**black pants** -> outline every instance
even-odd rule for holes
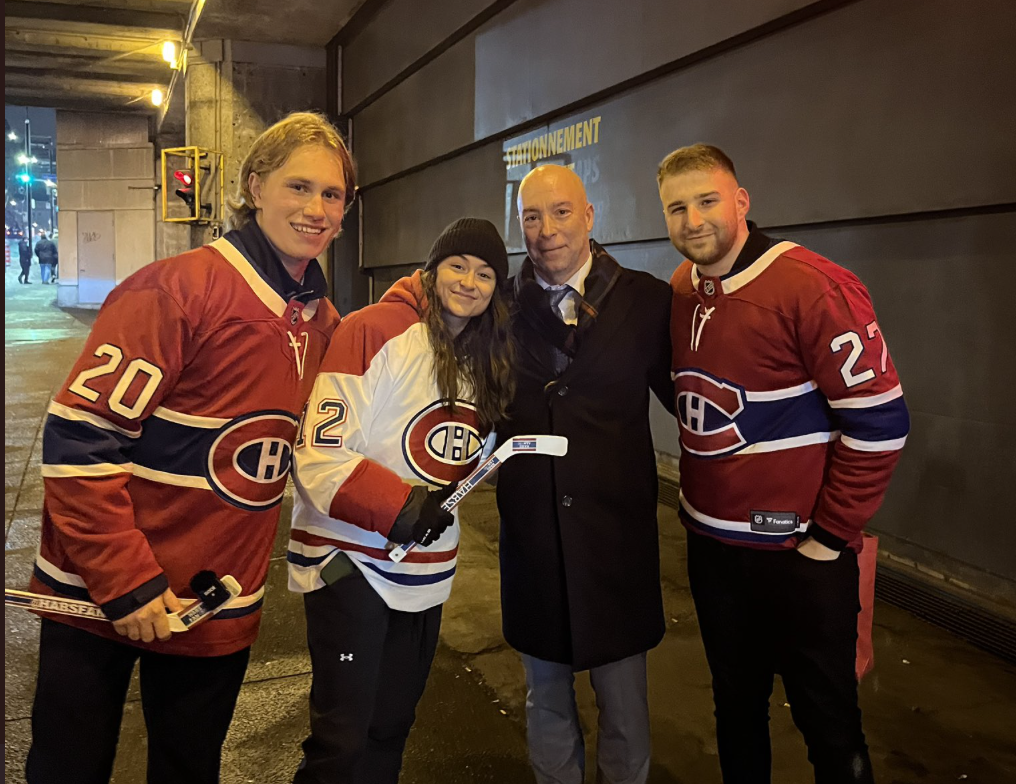
[[[814,561],[792,550],[766,551],[728,545],[702,535],[688,533],[688,565],[691,588],[713,681],[718,751],[725,784],[768,784],[771,779],[771,751],[769,731],[769,702],[776,672],[782,677],[793,720],[804,736],[817,784],[835,784],[874,781],[862,728],[855,673],[857,615],[859,611],[857,555],[845,550],[836,561]]]
[[[21,261],[21,273],[18,278],[19,283],[28,283],[28,280],[31,267],[31,262]]]
[[[311,735],[303,742],[304,758],[294,778],[294,784],[390,784],[398,781],[405,743],[415,719],[415,709],[424,690],[437,645],[442,606],[415,613],[391,611],[358,570],[354,574],[304,596],[308,638],[313,673],[310,700]]]
[[[219,781],[221,747],[229,726],[249,659],[249,648],[221,657],[188,657],[154,653],[123,644],[50,620],[42,620],[38,684],[32,714],[33,739],[26,766],[28,784],[106,784],[111,776],[125,699],[135,662],[140,659],[140,681],[143,712],[148,733],[147,784],[212,784]]]

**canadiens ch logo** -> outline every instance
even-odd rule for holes
[[[684,370],[674,374],[677,397],[678,418],[681,428],[681,445],[688,452],[702,456],[718,456],[736,451],[747,443],[734,419],[744,410],[744,391],[728,381],[714,378],[700,371]]]
[[[403,436],[403,452],[408,464],[421,479],[431,483],[446,484],[460,480],[468,474],[468,467],[482,451],[483,442],[478,429],[479,424],[473,404],[458,400],[455,413],[450,415],[440,402],[433,403],[418,413],[405,429]]]
[[[226,424],[218,433],[208,453],[206,475],[214,491],[231,505],[250,511],[261,511],[275,506],[282,498],[292,461],[292,445],[298,422],[297,418],[287,412],[279,411],[264,411],[245,415]]]

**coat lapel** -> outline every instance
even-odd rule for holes
[[[599,366],[598,359],[603,352],[622,331],[621,326],[638,303],[627,294],[631,281],[629,277],[623,274],[623,269],[619,267],[619,274],[614,286],[609,300],[599,314],[596,320],[583,335],[578,352],[569,366],[562,375],[562,380],[568,380],[583,372],[586,368]]]

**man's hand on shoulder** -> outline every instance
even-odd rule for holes
[[[178,612],[185,609],[172,590],[168,589],[158,597],[132,613],[112,623],[114,628],[120,635],[136,641],[151,642],[155,639],[166,640],[171,637],[167,612]]]

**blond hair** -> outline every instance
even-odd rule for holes
[[[676,149],[664,158],[658,168],[657,177],[658,185],[662,185],[665,178],[691,171],[711,171],[715,169],[719,169],[727,172],[737,179],[733,162],[720,148],[710,145],[699,143],[692,145]]]
[[[250,174],[255,173],[261,179],[282,167],[295,150],[305,145],[318,145],[334,151],[340,159],[345,178],[345,196],[347,210],[354,200],[356,183],[355,167],[350,153],[339,131],[321,114],[310,112],[293,112],[267,129],[254,141],[241,165],[236,196],[228,200],[231,226],[239,229],[253,219],[257,211],[250,187]]]

